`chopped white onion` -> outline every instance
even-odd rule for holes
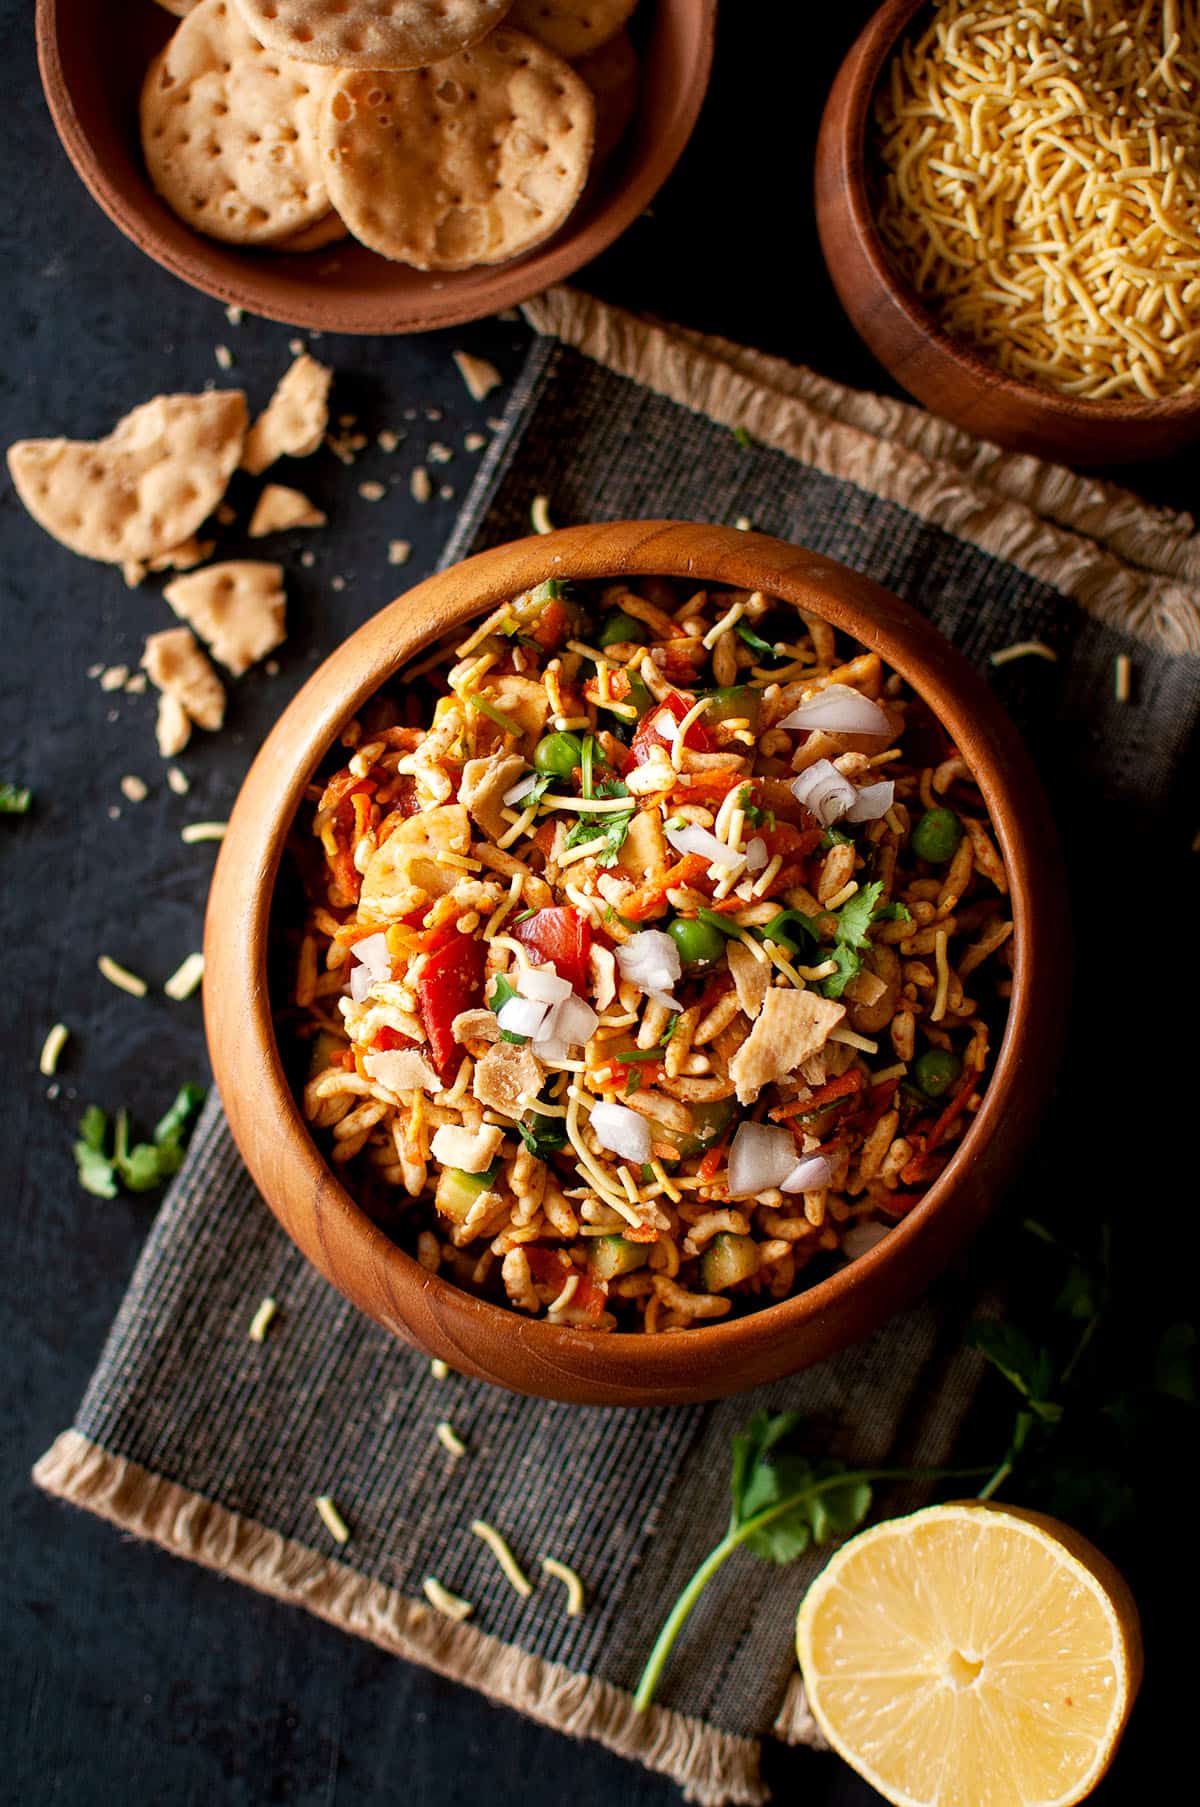
[[[550,1005],[557,1005],[572,995],[571,982],[559,977],[552,963],[541,966],[523,969],[517,974],[516,987],[522,996]]]
[[[676,741],[678,733],[678,723],[670,710],[661,704],[648,718],[648,725],[671,746]]]
[[[756,873],[763,870],[769,862],[766,844],[762,837],[754,836],[746,846],[746,868],[749,873]]]
[[[351,967],[350,978],[350,994],[354,1003],[360,1004],[366,1000],[374,983],[370,969],[365,965],[356,963]]]
[[[796,1167],[796,1149],[791,1133],[785,1128],[745,1122],[739,1128],[731,1144],[728,1168],[728,1190],[731,1197],[751,1197],[780,1186],[782,1181]]]
[[[589,1119],[591,1128],[602,1147],[629,1161],[639,1164],[649,1163],[652,1153],[652,1133],[648,1120],[625,1106],[612,1103],[600,1103],[593,1108]]]
[[[373,980],[388,980],[391,976],[392,960],[385,933],[377,933],[360,940],[353,945],[353,953],[356,960],[368,968]]]
[[[855,786],[827,758],[817,761],[791,781],[790,788],[797,799],[813,816],[822,827],[828,827],[845,816],[855,803],[858,793]]]
[[[684,822],[682,826],[667,825],[665,835],[670,845],[681,853],[697,855],[715,864],[732,869],[741,863],[741,855],[707,829],[690,822]]]
[[[512,805],[520,801],[533,789],[538,775],[534,772],[528,772],[503,794],[503,801],[505,805]]]
[[[509,1033],[529,1037],[536,1036],[542,1027],[548,1013],[548,1006],[544,1003],[518,996],[507,999],[497,1013],[497,1021],[501,1029]]]
[[[847,812],[847,820],[857,823],[878,820],[887,814],[894,802],[895,786],[891,780],[863,786],[857,790],[854,803]]]
[[[565,1042],[569,1045],[581,1045],[586,1043],[595,1032],[599,1022],[598,1015],[587,1002],[571,993],[568,998],[556,1005],[543,1029],[542,1033]]]
[[[820,1155],[809,1155],[795,1163],[789,1173],[779,1184],[782,1191],[792,1193],[821,1190],[832,1183],[832,1168],[828,1159]]]
[[[889,735],[894,731],[884,711],[876,704],[851,687],[843,684],[833,684],[825,687],[784,717],[776,726],[788,729],[823,729],[829,732],[854,733],[873,735]]]
[[[569,1059],[569,1050],[566,1042],[557,1038],[548,1038],[543,1036],[535,1040],[532,1045],[533,1051],[538,1059],[548,1064],[560,1065]]]
[[[841,1251],[849,1261],[855,1260],[867,1253],[890,1234],[888,1226],[870,1222],[858,1222],[845,1232],[841,1244]]]
[[[671,1012],[679,1013],[682,1009],[682,1005],[671,993],[661,990],[653,990],[647,994],[654,1003]]]
[[[622,979],[627,980],[643,993],[668,992],[681,975],[682,967],[679,952],[672,938],[662,930],[644,930],[632,935],[628,941],[617,946],[616,953]]]

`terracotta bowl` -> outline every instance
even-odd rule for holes
[[[1046,803],[1020,738],[971,667],[916,611],[874,583],[806,549],[729,527],[635,521],[574,528],[501,546],[433,576],[374,616],[324,663],[290,705],[262,747],[237,800],[216,867],[206,922],[205,1018],[215,1075],[236,1141],[267,1203],[298,1247],[342,1293],[391,1332],[463,1372],[522,1392],[575,1402],[638,1406],[705,1399],[745,1390],[811,1364],[866,1335],[928,1285],[978,1226],[1019,1164],[1055,1070],[1064,1018],[1065,889]],[[960,747],[986,799],[1011,875],[1016,927],[1016,962],[1009,1020],[982,1106],[951,1162],[917,1207],[871,1252],[798,1295],[742,1318],[679,1335],[599,1334],[527,1319],[430,1274],[372,1225],[313,1141],[284,1074],[268,993],[268,931],[282,847],[306,785],[346,721],[413,656],[509,597],[552,576],[589,580],[639,574],[757,588],[818,616],[877,651],[926,699]]]
[[[874,222],[867,176],[867,145],[875,90],[896,46],[928,0],[886,0],[869,21],[842,64],[826,103],[819,135],[815,171],[815,202],[819,234],[830,276],[850,320],[871,351],[900,385],[933,411],[981,438],[1009,448],[1079,465],[1114,464],[1168,455],[1200,437],[1200,391],[1170,400],[1089,402],[1055,394],[1011,378],[944,332],[916,294],[892,266]]]
[[[350,239],[304,257],[239,248],[198,235],[174,215],[152,188],[143,166],[138,133],[138,97],[146,66],[178,22],[152,0],[68,0],[37,0],[37,37],[42,82],[59,137],[85,186],[111,219],[139,248],[184,281],[221,301],[290,325],[347,333],[394,334],[442,327],[495,313],[563,280],[606,248],[646,209],[676,163],[693,129],[708,84],[717,0],[643,0],[633,22],[642,54],[638,110],[627,137],[596,177],[559,233],[518,260],[456,273],[425,273],[383,259]]]

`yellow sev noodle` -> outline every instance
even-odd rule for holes
[[[889,254],[950,332],[1016,378],[1085,398],[1156,399],[1197,385],[1200,364],[1200,0],[941,0],[926,30],[900,43],[876,98],[876,143],[883,176],[876,217]]]

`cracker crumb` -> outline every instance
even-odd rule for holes
[[[408,421],[415,421],[417,418],[417,410],[414,408],[406,408],[403,412],[403,418]]]
[[[504,429],[505,423],[502,417],[488,417],[486,424],[489,429],[493,432],[498,432]]]
[[[223,370],[230,370],[234,363],[234,357],[230,349],[225,344],[219,344],[214,347],[214,356],[219,367]]]
[[[185,773],[178,766],[171,766],[167,772],[167,782],[170,789],[176,795],[186,795],[190,789],[190,782]]]
[[[147,674],[141,670],[132,674],[124,684],[123,688],[126,694],[142,694],[147,690]]]
[[[264,670],[267,676],[274,677],[278,675],[280,670],[280,666],[278,661],[274,659],[270,659],[265,663]]]
[[[215,517],[219,525],[226,526],[233,525],[237,518],[237,512],[230,504],[222,502],[217,508]]]
[[[305,341],[299,338],[293,338],[289,343],[289,350],[293,356],[297,357],[303,355],[307,348]]]
[[[102,663],[94,663],[87,668],[86,674],[88,678],[94,680],[100,677],[105,668]]]
[[[497,368],[488,361],[465,352],[457,351],[451,354],[472,399],[477,402],[483,401],[490,392],[501,384],[502,378]]]
[[[244,308],[237,304],[228,304],[225,309],[225,317],[231,326],[240,326],[244,318]]]
[[[452,485],[448,484],[444,484],[439,487],[438,494],[440,499],[448,501],[454,499],[455,491]]]
[[[112,805],[108,807],[107,812],[109,819],[115,821],[120,819],[121,811],[118,805]]]
[[[340,575],[336,575],[330,579],[331,588],[336,592],[343,592],[346,586],[346,580],[344,576]]]
[[[304,568],[312,568],[315,564],[316,555],[311,549],[307,549],[301,553],[300,562]]]
[[[435,464],[445,464],[451,461],[454,456],[453,449],[441,442],[432,442],[428,448],[427,455],[429,462]]]
[[[276,1301],[268,1295],[261,1302],[257,1308],[248,1330],[248,1339],[260,1343],[264,1342],[268,1328],[277,1313]]]
[[[749,517],[745,516],[740,516],[735,520],[734,525],[736,530],[745,532],[752,530],[752,523]]]
[[[355,458],[355,451],[350,436],[344,435],[340,436],[331,434],[325,437],[325,446],[348,468],[353,465]]]
[[[382,429],[377,435],[377,443],[380,449],[386,453],[390,453],[396,450],[404,436],[397,432],[390,429]]]
[[[437,1380],[444,1380],[449,1377],[450,1370],[448,1364],[440,1358],[431,1359],[430,1368],[432,1377]]]
[[[430,422],[439,422],[443,417],[443,411],[438,408],[426,408],[424,411],[425,419]]]
[[[486,435],[476,432],[470,432],[464,436],[464,449],[469,453],[475,453],[483,449],[487,443]]]
[[[432,497],[432,483],[427,469],[423,465],[419,465],[413,469],[410,479],[410,492],[414,500],[421,504],[427,503]]]
[[[135,774],[127,774],[120,779],[120,788],[123,794],[130,802],[137,803],[143,801],[148,794],[148,787],[145,781]]]
[[[383,499],[386,494],[386,486],[378,481],[371,480],[359,484],[358,493],[366,501],[375,502]]]
[[[99,682],[102,689],[109,692],[122,688],[126,683],[130,675],[130,671],[128,665],[115,665],[103,669],[100,674]]]
[[[388,549],[388,563],[395,566],[401,566],[407,563],[411,555],[412,548],[411,542],[401,539],[394,539],[389,542]]]

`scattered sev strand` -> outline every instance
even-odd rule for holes
[[[448,1420],[443,1420],[438,1422],[435,1428],[435,1434],[440,1444],[453,1457],[457,1459],[466,1455],[467,1447]]]
[[[1039,640],[1027,640],[1012,643],[991,653],[988,658],[991,664],[998,667],[1019,659],[1031,656],[1041,658],[1050,662],[1057,662],[1058,656],[1054,650]]]
[[[544,535],[553,531],[553,524],[549,512],[549,498],[545,495],[537,495],[531,504],[530,513],[531,525],[536,533]]]
[[[163,988],[165,994],[174,1001],[183,1001],[190,997],[201,983],[204,971],[204,955],[200,952],[193,952],[186,957],[176,970],[165,982]]]
[[[344,1545],[349,1541],[350,1531],[335,1502],[330,1495],[320,1495],[314,1501],[315,1509],[333,1538],[340,1545]]]
[[[488,1545],[505,1576],[516,1592],[524,1598],[532,1594],[532,1586],[517,1562],[510,1547],[500,1532],[487,1521],[478,1518],[471,1521],[470,1530]]]
[[[456,1622],[462,1622],[474,1612],[474,1604],[452,1593],[435,1577],[429,1576],[422,1581],[422,1590],[428,1602],[437,1612]]]
[[[71,1033],[65,1024],[59,1022],[54,1024],[46,1036],[39,1055],[39,1071],[43,1076],[51,1077],[56,1073],[58,1061]]]
[[[568,1565],[552,1557],[542,1557],[541,1566],[545,1573],[563,1582],[567,1589],[566,1616],[570,1618],[580,1616],[585,1610],[586,1596],[583,1582],[577,1571]]]
[[[267,1330],[277,1313],[277,1305],[273,1297],[268,1296],[263,1298],[256,1310],[248,1330],[248,1339],[260,1344],[265,1341]]]
[[[1130,657],[1126,654],[1116,655],[1114,670],[1114,691],[1116,702],[1126,703],[1131,699],[1131,677],[1132,671]]]
[[[450,1371],[448,1364],[440,1358],[433,1358],[430,1363],[430,1371],[433,1378],[440,1381],[448,1378]]]
[[[187,845],[210,841],[223,841],[228,826],[228,822],[216,821],[203,821],[185,825],[180,832],[180,838]]]
[[[97,958],[97,967],[103,977],[117,988],[137,998],[144,998],[148,989],[146,981],[118,963],[105,953]]]

